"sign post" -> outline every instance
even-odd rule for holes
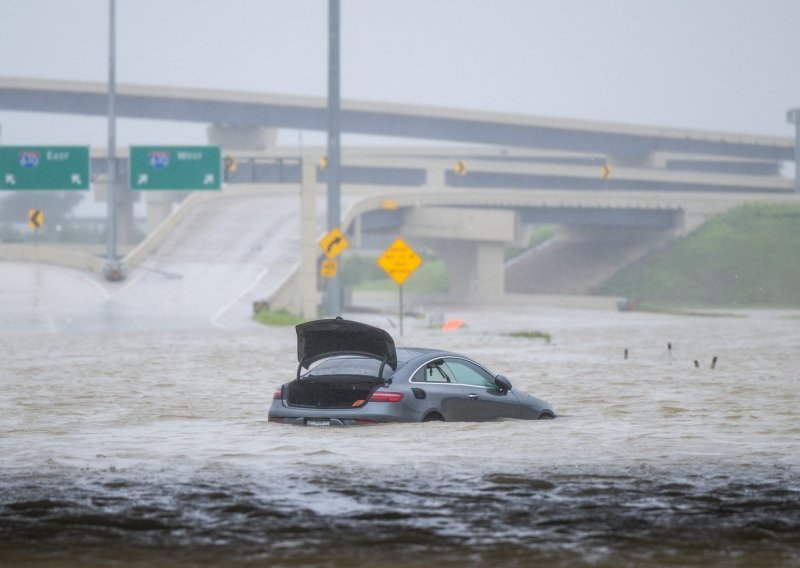
[[[221,190],[222,168],[221,152],[219,146],[130,146],[129,181],[131,190]]]
[[[88,190],[90,182],[89,146],[0,146],[0,190]]]
[[[391,244],[377,260],[377,264],[398,284],[399,290],[399,323],[400,335],[403,335],[403,284],[407,279],[423,262],[422,258],[404,241],[398,238]]]

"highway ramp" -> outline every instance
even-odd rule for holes
[[[104,331],[233,328],[252,326],[252,302],[268,295],[291,273],[299,258],[299,196],[297,192],[285,191],[226,194],[193,204],[144,260],[131,268],[126,279],[115,283],[105,281],[100,275],[67,268],[24,262],[3,263],[4,278],[0,288],[0,330],[75,331]]]

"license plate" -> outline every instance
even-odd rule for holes
[[[330,427],[331,423],[330,419],[306,419],[305,426],[326,427]]]

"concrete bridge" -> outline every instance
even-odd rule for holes
[[[778,162],[795,160],[794,141],[789,138],[618,124],[383,103],[343,101],[341,109],[341,132],[473,144],[485,146],[560,151],[600,157],[618,165],[757,174],[774,173]],[[274,142],[274,131],[284,128],[325,131],[327,127],[327,99],[320,97],[306,97],[131,85],[118,85],[116,91],[116,112],[119,117],[209,123],[209,140],[231,150],[265,150]],[[105,116],[107,112],[106,83],[26,79],[0,77],[0,110]]]
[[[441,164],[432,163],[424,178],[439,181],[419,187],[344,186],[347,203],[341,225],[355,248],[381,250],[400,234],[413,245],[431,248],[447,264],[450,301],[470,303],[501,302],[511,293],[531,292],[525,285],[532,277],[524,262],[506,263],[505,248],[513,244],[524,246],[533,227],[544,224],[558,225],[559,256],[568,263],[591,242],[593,249],[578,260],[584,266],[573,268],[572,273],[585,272],[580,282],[571,283],[564,280],[563,273],[552,275],[554,279],[546,293],[577,294],[586,293],[587,282],[599,283],[621,266],[642,256],[654,247],[694,230],[708,218],[746,202],[796,203],[799,197],[791,192],[682,192],[563,190],[500,189],[489,190],[448,186],[441,172]],[[268,299],[273,307],[284,307],[306,314],[315,313],[317,297],[317,265],[321,249],[315,244],[320,235],[306,224],[305,247],[298,267]],[[313,196],[324,193],[324,187],[316,174],[316,158],[309,156],[305,161],[301,194],[303,219],[315,218]]]
[[[496,300],[528,277],[520,265],[504,268],[504,248],[511,243],[523,244],[532,225],[558,224],[561,243],[604,243],[604,248],[619,254],[602,259],[606,269],[632,260],[660,242],[696,228],[706,218],[744,201],[796,201],[792,181],[780,175],[783,164],[795,158],[794,141],[784,138],[613,124],[363,102],[345,102],[342,106],[342,131],[347,132],[473,144],[455,146],[344,148],[342,177],[343,189],[349,204],[341,223],[356,245],[378,248],[398,233],[437,252],[447,262],[452,296],[461,301]],[[326,129],[326,99],[121,85],[117,89],[117,115],[123,117],[207,122],[209,140],[237,158],[237,171],[228,173],[227,186],[293,185],[303,188],[304,245],[298,270],[271,294],[273,305],[287,305],[305,313],[316,307],[317,235],[312,197],[321,192],[327,173],[316,164],[320,155],[291,156],[286,149],[275,146],[277,128]],[[0,109],[100,116],[106,113],[105,84],[0,78]],[[129,260],[133,265],[165,229],[174,194],[147,194],[152,236]],[[106,172],[104,153],[93,152],[93,171]],[[128,206],[117,210],[129,214],[133,192],[122,192]],[[100,173],[94,180],[101,189],[105,181]],[[118,170],[126,172],[122,151]],[[562,278],[558,289],[569,288]],[[592,253],[579,259],[585,264]],[[569,250],[559,250],[569,260]]]

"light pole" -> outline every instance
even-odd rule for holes
[[[115,281],[123,278],[123,270],[117,261],[116,200],[116,132],[115,93],[116,72],[115,67],[115,0],[109,0],[109,66],[108,89],[108,137],[107,160],[107,204],[108,208],[107,217],[107,261],[104,267],[105,276],[109,280]]]
[[[327,173],[327,229],[330,231],[340,226],[340,165],[341,159],[340,136],[340,0],[329,0],[328,93],[328,122],[327,155],[328,162]],[[328,315],[340,315],[342,310],[341,286],[338,274],[328,280],[326,300],[326,311]]]

